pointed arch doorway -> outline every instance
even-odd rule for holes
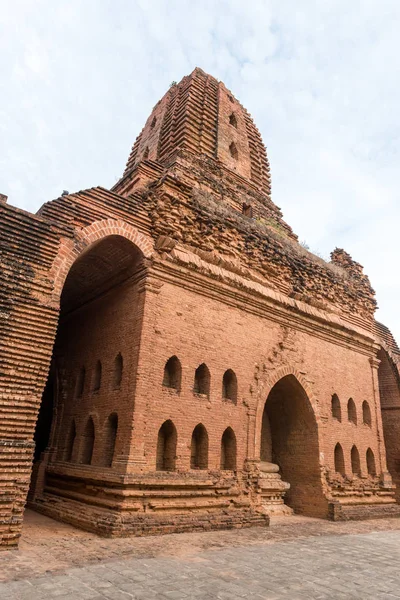
[[[117,381],[109,366],[115,364],[114,356],[121,350],[120,346],[111,346],[118,336],[108,337],[108,344],[102,344],[103,335],[126,328],[123,317],[127,312],[127,299],[132,292],[143,267],[143,254],[140,248],[123,235],[114,234],[102,237],[87,246],[73,261],[65,278],[60,296],[60,309],[58,326],[52,353],[51,364],[39,411],[34,437],[35,448],[29,493],[30,508],[43,509],[48,467],[58,464],[65,463],[97,466],[101,468],[113,465],[107,428],[110,415],[116,420],[119,401],[115,383],[121,384],[122,372],[122,356],[117,361]],[[100,416],[90,436],[85,433],[85,426],[92,411]],[[104,354],[110,378],[104,382],[98,368],[99,360]],[[87,437],[93,438],[90,452],[83,449]],[[99,422],[102,427],[97,443],[95,431],[99,429]],[[115,445],[116,428],[111,446]],[[94,462],[91,454],[97,451]],[[92,357],[88,370],[88,357]]]
[[[271,463],[278,466],[282,480],[290,485],[285,496],[285,503],[297,513],[310,516],[327,517],[327,502],[323,493],[319,460],[319,449],[317,423],[314,412],[306,392],[295,376],[291,374],[283,377],[271,388],[265,403],[262,418],[260,453],[262,464]]]

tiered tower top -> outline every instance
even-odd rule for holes
[[[249,114],[224,85],[197,67],[190,75],[186,76],[177,84],[173,84],[160,101],[156,104],[145,125],[135,142],[128,160],[124,174],[128,175],[138,163],[144,160],[150,160],[166,165],[170,164],[179,149],[184,149],[195,154],[217,159],[224,167],[250,182],[266,195],[270,197],[270,171],[265,147],[260,134]]]

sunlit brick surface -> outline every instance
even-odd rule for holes
[[[0,194],[0,465],[0,535],[3,546],[17,545],[26,501],[38,511],[105,536],[147,535],[268,525],[270,514],[294,512],[339,520],[399,515],[390,473],[399,482],[398,442],[400,429],[399,350],[388,329],[374,321],[376,302],[369,278],[345,250],[335,248],[329,264],[303,247],[271,198],[271,178],[265,146],[248,112],[224,85],[198,68],[191,74],[171,87],[152,111],[131,152],[124,174],[111,191],[98,187],[66,195],[44,204],[36,216],[14,208]]]

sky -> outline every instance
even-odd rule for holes
[[[156,102],[162,97],[172,81],[178,81],[197,66],[224,82],[252,115],[266,145],[271,167],[273,201],[282,209],[286,221],[309,247],[327,259],[335,247],[343,248],[362,264],[376,291],[379,308],[376,317],[387,325],[400,343],[400,312],[397,307],[400,290],[398,239],[400,216],[398,174],[400,147],[400,2],[394,0],[169,0],[0,0],[0,192],[9,196],[8,203],[35,213],[44,202],[59,196],[64,189],[70,192],[98,185],[110,188],[121,176],[132,145]]]

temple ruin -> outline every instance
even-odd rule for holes
[[[0,195],[0,538],[3,548],[18,545],[25,505],[52,517],[109,537],[267,525],[271,515],[296,513],[337,520],[399,515],[400,453],[400,352],[389,330],[374,320],[375,294],[362,268],[343,250],[335,248],[328,263],[304,248],[271,199],[271,174],[265,147],[251,116],[224,85],[198,68],[170,88],[154,108],[134,144],[123,175],[110,191],[99,186],[62,196],[43,205],[35,215],[16,208]]]

